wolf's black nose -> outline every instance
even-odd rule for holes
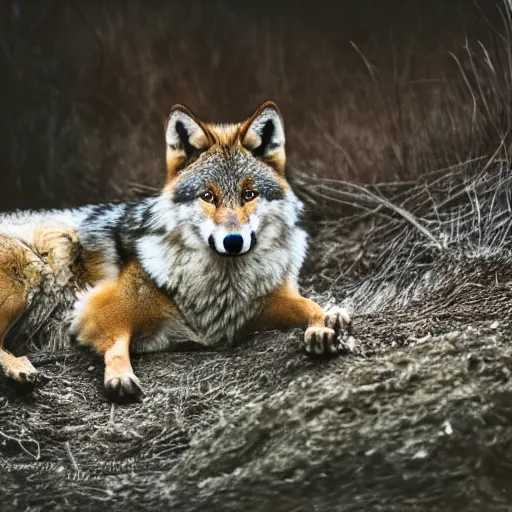
[[[242,249],[243,245],[243,237],[238,234],[230,234],[225,237],[223,241],[224,247],[227,253],[234,254],[240,253]]]

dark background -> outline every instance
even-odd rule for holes
[[[289,168],[292,178],[302,172],[363,182],[406,180],[419,172],[453,164],[493,151],[510,124],[511,71],[504,64],[509,48],[503,5],[491,1],[409,0],[317,2],[242,1],[37,1],[0,1],[0,209],[69,206],[124,197],[142,189],[137,185],[160,186],[164,175],[164,121],[172,103],[186,103],[203,119],[217,121],[240,121],[267,98],[277,101],[283,111],[288,133]]]

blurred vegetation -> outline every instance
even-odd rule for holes
[[[0,209],[70,206],[125,197],[141,185],[158,187],[163,180],[164,152],[163,125],[171,104],[186,103],[202,118],[215,121],[238,121],[248,116],[259,102],[272,98],[281,106],[287,126],[290,172],[369,183],[409,179],[421,172],[491,153],[510,125],[511,70],[503,65],[507,58],[506,13],[492,2],[441,1],[279,2],[264,0],[256,4],[231,1],[196,2],[131,0],[122,2],[2,0],[0,10]]]

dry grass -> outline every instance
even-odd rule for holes
[[[427,8],[419,0],[406,3],[390,0],[381,6],[365,0],[356,9],[351,2],[294,3],[294,7],[265,0],[257,12],[234,2],[212,2],[194,6],[186,2],[110,2],[4,2],[0,62],[3,70],[0,85],[2,178],[0,208],[71,205],[123,197],[134,183],[158,187],[163,177],[163,125],[167,110],[176,102],[188,104],[203,117],[212,120],[238,120],[246,117],[259,102],[272,97],[281,105],[287,124],[291,172],[306,171],[327,177],[363,182],[407,180],[424,171],[451,165],[492,152],[498,140],[508,136],[512,77],[506,66],[509,58],[504,14],[486,4],[468,7],[464,2],[437,0]]]

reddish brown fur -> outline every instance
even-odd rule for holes
[[[98,285],[87,299],[86,308],[80,319],[79,340],[83,343],[89,344],[96,352],[104,356],[105,366],[105,383],[116,378],[121,378],[125,375],[133,373],[129,353],[130,342],[134,336],[154,331],[164,319],[178,314],[176,308],[167,296],[155,287],[154,283],[150,281],[137,262],[132,262],[125,267],[118,279]]]
[[[163,319],[176,314],[175,308],[169,298],[155,286],[142,269],[138,262],[131,262],[124,268],[118,279],[109,281],[99,284],[88,298],[86,309],[81,318],[79,340],[85,343],[91,344],[98,353],[103,354],[116,340],[125,336],[131,337],[140,334],[153,331]]]
[[[263,110],[267,108],[272,108],[276,110],[284,127],[283,119],[278,107],[273,101],[267,101],[261,105],[253,114],[251,117],[241,124],[240,131],[240,139],[244,145],[246,147],[250,149],[254,148],[255,141],[251,134],[249,129],[252,123]],[[275,169],[279,175],[284,175],[285,171],[286,158],[284,151],[278,151],[263,158],[263,161]]]
[[[265,308],[261,314],[253,323],[252,328],[256,330],[280,329],[296,327],[310,327],[314,326],[323,327],[325,324],[325,311],[317,304],[311,300],[301,296],[295,284],[289,281],[282,286],[269,297]]]
[[[236,124],[207,124],[203,125],[207,131],[212,141],[212,145],[218,146],[220,149],[227,150],[232,147],[241,146],[240,134],[242,123]]]
[[[32,246],[37,254],[44,262],[48,264],[55,277],[62,283],[67,282],[72,276],[76,276],[80,271],[77,265],[77,255],[80,248],[78,236],[72,229],[63,226],[53,225],[49,224],[36,229]]]
[[[93,282],[92,277],[100,279],[100,274],[95,265],[84,265],[78,259],[79,243],[76,233],[66,227],[49,224],[35,229],[30,247],[18,240],[7,235],[0,235],[0,365],[5,375],[15,381],[34,382],[29,380],[36,376],[37,372],[26,357],[15,357],[3,348],[4,338],[11,327],[23,313],[32,292],[48,277],[55,279],[58,284],[65,285],[71,280],[81,286]]]
[[[248,222],[249,216],[254,210],[254,201],[250,201],[241,206],[236,206],[232,208],[223,205],[216,209],[216,211],[210,216],[216,224],[222,225],[239,224],[244,224]]]
[[[23,312],[30,291],[38,285],[43,278],[42,271],[43,263],[40,259],[32,250],[13,238],[1,235],[0,240],[0,365],[5,375],[18,382],[23,374],[27,375],[34,374],[35,370],[27,358],[17,358],[3,348],[5,337],[10,328]]]
[[[183,105],[177,104],[171,108],[168,118],[177,110],[183,111],[197,123],[202,130],[196,134],[195,138],[192,142],[199,148],[211,147],[213,145],[214,141],[205,124],[200,121],[190,109]],[[184,152],[177,152],[168,147],[166,155],[166,161],[168,178],[168,182],[171,182],[179,171],[186,165],[190,163],[187,159]]]

